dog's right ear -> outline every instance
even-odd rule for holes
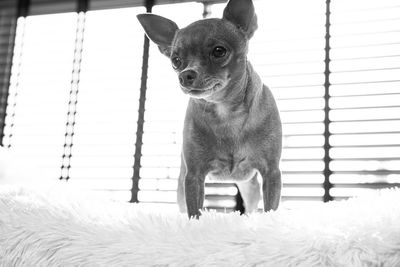
[[[169,57],[171,52],[171,45],[175,35],[176,31],[179,29],[176,23],[168,19],[154,14],[147,13],[145,14],[140,14],[136,16],[143,27],[147,35],[153,42],[157,44],[161,52],[165,55]]]

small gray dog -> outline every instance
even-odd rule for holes
[[[278,208],[281,192],[281,173],[279,167],[282,143],[282,134],[281,123],[276,103],[270,90],[263,83],[247,59],[248,43],[257,28],[257,19],[252,0],[230,0],[224,11],[222,19],[206,19],[197,21],[182,29],[169,19],[151,14],[139,14],[138,18],[149,38],[158,45],[160,51],[171,59],[172,65],[177,73],[182,91],[190,96],[185,118],[183,136],[183,147],[181,157],[181,169],[178,185],[178,202],[181,212],[187,212],[189,217],[198,218],[203,207],[205,180],[206,176],[215,181],[236,183],[241,193],[247,213],[256,210],[261,197],[260,185],[257,179],[257,173],[261,174],[264,211]]]

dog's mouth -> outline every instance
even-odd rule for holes
[[[185,94],[187,94],[195,98],[203,98],[209,96],[220,87],[220,84],[218,83],[215,84],[209,87],[205,88],[197,89],[199,88],[182,88]]]
[[[188,94],[194,96],[200,96],[205,94],[212,93],[210,92],[214,89],[212,88],[208,88],[210,89],[192,89],[188,91]]]

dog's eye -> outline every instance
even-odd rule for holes
[[[212,53],[213,56],[217,58],[220,58],[225,56],[227,52],[226,48],[225,48],[221,46],[216,46],[218,47],[215,47]]]
[[[178,57],[173,57],[172,60],[172,65],[174,69],[178,69],[181,65],[182,64],[182,60]]]

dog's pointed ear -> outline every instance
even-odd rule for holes
[[[175,35],[176,31],[179,29],[176,23],[168,19],[154,14],[147,13],[145,14],[140,14],[136,16],[143,27],[147,35],[153,42],[157,44],[161,52],[165,55],[169,57],[171,52],[171,45]]]
[[[257,23],[257,18],[252,0],[230,0],[224,10],[223,15],[223,19],[227,20],[231,22],[243,30],[248,38],[249,39],[252,37],[258,26]]]

